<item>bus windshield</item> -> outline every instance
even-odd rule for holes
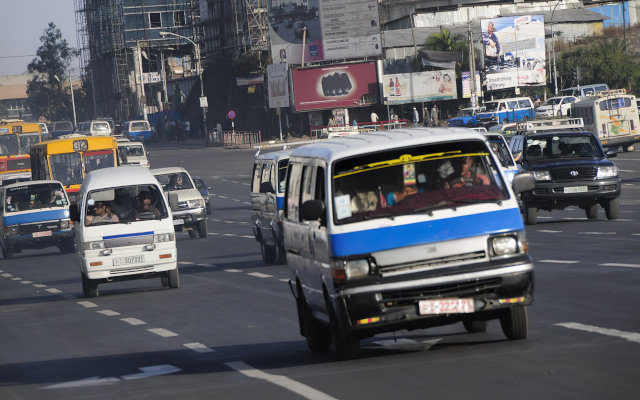
[[[23,133],[18,136],[19,140],[20,148],[20,154],[29,154],[29,149],[31,145],[39,142],[40,138],[38,133]]]
[[[8,135],[0,135],[0,155],[5,156],[14,155],[19,154],[19,148],[18,139],[16,134],[10,134]]]
[[[91,171],[109,167],[115,167],[114,161],[113,150],[102,150],[100,151],[96,151],[86,152],[83,154],[85,170],[85,174]]]
[[[130,130],[134,132],[140,131],[144,131],[149,130],[149,126],[147,122],[134,122],[130,124],[132,125],[131,126]]]
[[[33,184],[10,188],[6,190],[5,205],[4,205],[6,213],[45,208],[64,207],[68,205],[68,203],[62,187],[57,183],[42,183],[40,184]]]
[[[83,179],[82,166],[82,161],[80,153],[66,153],[64,154],[55,154],[50,156],[50,160],[52,179],[58,180],[67,186],[77,184],[81,184]]]

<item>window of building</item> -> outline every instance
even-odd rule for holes
[[[186,25],[185,12],[183,11],[175,11],[174,14],[174,26],[184,26]]]
[[[149,14],[149,24],[150,28],[162,28],[161,13],[157,12],[152,12],[150,13]]]

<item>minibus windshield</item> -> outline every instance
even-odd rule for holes
[[[336,224],[350,223],[375,218],[385,218],[416,213],[429,213],[436,209],[461,207],[471,204],[489,202],[499,202],[508,198],[509,194],[499,172],[499,167],[495,164],[485,143],[477,140],[469,140],[391,150],[372,154],[365,154],[336,162],[333,173],[333,198],[334,220]]]
[[[153,185],[134,185],[96,190],[89,192],[87,199],[85,213],[85,226],[91,226],[122,223],[133,223],[146,220],[156,220],[166,218],[168,215],[163,196],[157,186]]]
[[[9,213],[30,210],[36,210],[45,208],[64,207],[69,205],[63,189],[59,183],[43,183],[39,184],[27,184],[22,186],[7,188],[4,205],[5,212]]]

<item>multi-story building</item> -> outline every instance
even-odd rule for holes
[[[29,108],[27,92],[27,85],[29,80],[34,76],[26,73],[18,75],[4,75],[0,76],[0,119],[22,119],[27,121],[31,121],[33,117]]]

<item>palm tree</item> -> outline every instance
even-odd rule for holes
[[[466,46],[466,42],[462,36],[458,35],[452,36],[449,30],[441,27],[439,33],[435,33],[431,35],[426,39],[425,46],[427,49],[437,51],[462,51]]]

